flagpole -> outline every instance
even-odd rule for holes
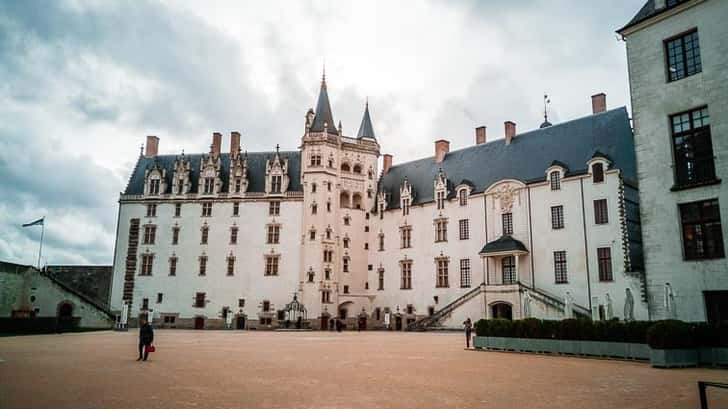
[[[42,228],[40,241],[38,258],[37,267],[39,271],[40,269],[40,265],[42,250],[43,239],[44,233],[44,219],[42,225],[41,223]]]

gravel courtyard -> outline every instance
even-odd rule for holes
[[[696,380],[728,382],[728,371],[708,369],[661,370],[639,363],[507,353],[465,351],[461,334],[440,333],[326,332],[245,332],[156,330],[157,351],[148,362],[136,362],[136,329],[126,333],[107,332],[0,338],[0,409],[165,408],[444,408],[698,408]],[[728,391],[710,391],[711,407],[728,407]]]

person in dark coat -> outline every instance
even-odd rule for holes
[[[470,343],[472,328],[472,323],[469,317],[463,323],[465,331],[466,337],[466,348],[470,349]]]
[[[149,353],[146,348],[153,343],[154,335],[152,327],[146,320],[145,318],[140,319],[139,342],[138,348],[139,350],[139,356],[137,361],[146,361]]]

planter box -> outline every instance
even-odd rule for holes
[[[698,366],[699,358],[698,350],[694,349],[651,349],[650,356],[650,360],[653,367],[667,368],[680,367],[685,367]]]
[[[728,348],[712,347],[705,348],[701,348],[698,350],[699,358],[699,362],[701,365],[716,366],[728,366]]]
[[[481,349],[510,350],[524,352],[590,356],[609,357],[624,359],[633,359],[646,360],[650,358],[650,348],[645,344],[592,341],[514,338],[496,337],[484,337],[474,336],[473,347]],[[725,355],[728,359],[728,348]]]

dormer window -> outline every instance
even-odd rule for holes
[[[438,191],[437,194],[437,209],[440,210],[444,209],[445,199],[445,192],[443,191]]]
[[[234,189],[235,193],[239,193],[241,192],[242,184],[242,179],[238,178],[236,178],[235,181]]]
[[[561,175],[559,171],[552,171],[550,174],[550,182],[551,190],[554,191],[556,190],[560,190],[560,181]]]
[[[603,164],[601,163],[594,163],[592,166],[592,171],[593,183],[600,183],[604,181],[604,171]]]
[[[203,190],[204,194],[212,194],[214,191],[214,178],[212,177],[207,177],[205,178],[204,179],[204,188]]]
[[[271,193],[281,193],[282,180],[282,176],[278,175],[274,175],[271,179]]]
[[[150,183],[149,194],[152,195],[158,195],[160,190],[160,179],[150,179]]]
[[[402,207],[403,215],[405,216],[409,215],[410,205],[410,199],[408,198],[404,198],[406,199],[402,199]]]
[[[180,179],[178,180],[177,189],[177,194],[182,195],[184,192],[184,179]]]
[[[468,193],[467,189],[461,189],[459,193],[459,202],[460,206],[466,206],[468,201]]]

